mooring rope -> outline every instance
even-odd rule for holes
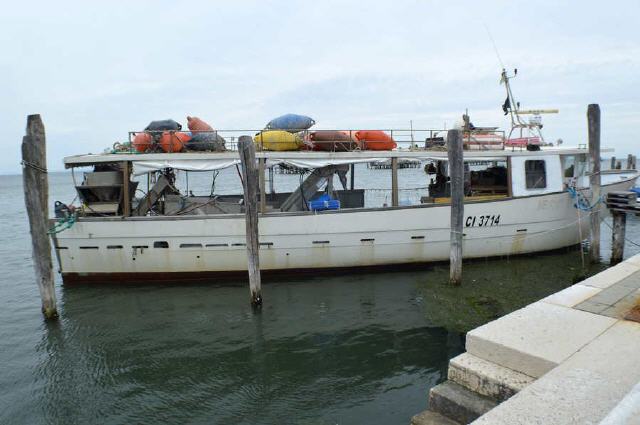
[[[630,243],[635,246],[640,247],[640,244],[633,241],[627,238],[625,234],[625,241]],[[612,226],[604,220],[603,221],[612,231],[614,230]]]
[[[603,197],[601,195],[592,205],[582,193],[573,187],[567,187],[567,191],[571,196],[571,197],[576,199],[576,202],[574,203],[574,207],[583,211],[591,211],[599,204],[603,201]]]
[[[64,218],[55,223],[47,232],[47,234],[56,234],[61,232],[67,229],[71,228],[76,221],[76,215],[74,214],[66,218]]]
[[[41,167],[38,165],[28,161],[23,160],[22,159],[21,164],[23,167],[29,167],[46,174],[48,172],[46,168]]]

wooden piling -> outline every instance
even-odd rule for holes
[[[248,262],[248,271],[252,306],[257,307],[262,306],[261,283],[261,278],[259,260],[259,238],[258,215],[257,201],[258,179],[258,173],[256,168],[255,147],[254,143],[251,137],[247,136],[240,136],[238,143],[238,148],[241,161],[241,165],[243,181],[244,201],[246,224],[246,243]]]
[[[615,168],[616,170],[616,157],[614,156],[612,156],[610,162],[610,169],[614,170]]]
[[[616,265],[622,261],[624,254],[624,248],[626,228],[626,213],[624,212],[612,210],[611,212],[613,221],[612,240],[612,249],[610,261],[610,265]]]
[[[629,170],[633,169],[633,156],[632,154],[628,154],[627,156],[626,169]]]
[[[46,145],[45,130],[40,115],[28,115],[26,133],[23,138],[22,146],[23,185],[25,204],[29,221],[32,244],[32,255],[36,279],[40,292],[42,304],[42,311],[46,319],[54,319],[58,316],[56,302],[50,240],[48,232],[49,228],[48,219],[49,215],[48,204],[48,182],[46,160]]]
[[[589,151],[592,165],[590,179],[590,185],[592,192],[591,205],[593,205],[590,216],[590,240],[589,249],[591,262],[596,263],[600,261],[600,199],[601,193],[600,189],[601,183],[601,178],[600,137],[601,133],[600,128],[600,109],[598,104],[590,104],[587,111],[588,125],[588,133]]]
[[[398,158],[394,157],[391,160],[392,187],[391,189],[392,199],[392,206],[399,206],[398,181]]]
[[[449,166],[450,185],[451,195],[451,219],[450,242],[450,283],[453,285],[460,285],[462,277],[462,248],[464,205],[464,172],[463,145],[462,134],[460,130],[449,130],[447,137],[447,146]]]

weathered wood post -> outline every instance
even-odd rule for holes
[[[48,182],[46,160],[46,143],[44,126],[40,115],[28,115],[26,133],[23,138],[22,147],[23,184],[25,204],[29,221],[32,244],[32,256],[34,264],[35,274],[42,301],[42,311],[46,319],[53,319],[57,317],[56,300],[50,241],[48,231],[49,227],[48,222],[49,217],[48,202]]]
[[[252,306],[258,307],[262,306],[261,283],[261,278],[259,260],[259,238],[258,215],[257,197],[258,183],[258,173],[256,167],[255,146],[252,138],[248,136],[241,136],[238,143],[238,147],[241,163],[243,181],[244,201],[246,224],[246,243],[248,262],[248,271]]]
[[[610,162],[610,169],[612,170],[616,169],[616,157],[614,156],[612,156]]]
[[[391,189],[392,201],[392,206],[399,206],[398,181],[398,158],[394,156],[391,160],[392,187]]]
[[[626,169],[630,170],[633,169],[633,156],[632,154],[628,154],[627,157]]]
[[[590,240],[589,249],[591,262],[596,263],[600,261],[600,199],[601,195],[600,191],[601,181],[600,134],[601,136],[600,125],[600,109],[598,104],[590,104],[587,111],[588,125],[588,133],[589,151],[592,165],[590,179],[590,184],[592,192],[592,198],[591,200],[592,208],[590,216]]]
[[[464,174],[463,145],[462,134],[460,130],[449,130],[447,137],[447,145],[449,168],[451,199],[451,219],[450,242],[450,283],[454,285],[460,285],[462,277],[462,248],[464,205]]]
[[[621,262],[623,258],[626,228],[626,212],[612,210],[611,212],[613,221],[612,240],[612,249],[610,261],[611,266],[615,265]]]

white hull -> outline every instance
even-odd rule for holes
[[[107,281],[166,280],[210,277],[214,275],[247,272],[244,215],[221,215],[215,216],[112,218],[84,218],[54,238],[61,273],[65,282],[82,281]],[[260,217],[260,266],[263,271],[284,271],[347,268],[444,261],[449,259],[450,243],[450,209],[448,205],[420,205],[422,206],[317,213],[266,214]],[[510,255],[551,250],[576,244],[588,234],[588,213],[581,212],[581,232],[578,225],[579,216],[573,200],[567,192],[465,204],[464,258]],[[603,192],[614,190],[627,190],[633,186],[634,178],[603,186]],[[168,248],[154,247],[164,243]]]

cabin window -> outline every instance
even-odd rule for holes
[[[563,170],[563,174],[564,178],[572,178],[574,177],[575,169],[575,159],[576,159],[574,155],[567,155],[561,157],[562,164]]]
[[[586,154],[578,154],[580,155],[576,155],[576,162],[575,166],[574,177],[576,177],[585,176],[587,172],[588,166],[588,159]]]
[[[464,187],[465,196],[475,197],[480,196],[493,196],[497,195],[508,196],[508,179],[507,162],[503,160],[501,161],[471,161],[465,162]]]
[[[154,248],[169,248],[169,245],[167,241],[155,241],[153,245]]]
[[[505,160],[486,161],[478,160],[470,160],[464,162],[464,193],[465,197],[478,197],[489,196],[506,197],[509,193],[507,161]],[[450,198],[450,181],[447,170],[447,164],[443,161],[437,161],[436,163],[426,164],[425,171],[430,179],[428,190],[429,196],[421,199],[422,202],[436,202],[437,198]]]
[[[525,166],[526,188],[529,189],[535,189],[546,188],[546,175],[545,160],[525,160]]]

